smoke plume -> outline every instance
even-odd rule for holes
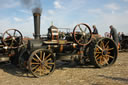
[[[24,7],[32,10],[32,13],[40,13],[41,15],[42,9],[40,0],[21,0],[21,2]]]

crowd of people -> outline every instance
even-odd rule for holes
[[[118,37],[120,43],[125,35],[123,32],[118,32]]]
[[[112,38],[118,46],[118,43],[120,43],[123,37],[124,36],[125,36],[123,32],[118,32],[118,34],[116,28],[112,27],[114,26],[112,25],[109,26],[110,30],[110,33],[106,32],[106,36]],[[93,27],[92,25],[93,30],[92,34],[98,34],[98,30],[94,24]]]

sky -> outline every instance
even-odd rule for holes
[[[36,1],[40,1],[40,7],[42,8],[41,21],[41,26],[40,31],[41,29],[41,34],[45,34],[47,33],[47,29],[51,26],[51,22],[53,22],[53,25],[59,28],[70,28],[72,33],[74,26],[80,23],[85,23],[89,25],[92,30],[92,25],[96,25],[97,28],[99,32],[99,34],[104,35],[105,32],[110,32],[109,26],[112,25],[116,28],[118,32],[123,32],[126,34],[128,34],[128,0],[25,0],[26,1],[32,1],[32,2]],[[22,32],[23,36],[27,36],[32,37],[34,32],[34,28],[32,10],[33,4],[31,4],[27,3],[27,6],[23,4],[23,2],[24,0],[0,0],[0,33],[2,33],[6,30],[12,28],[14,28],[19,30]]]

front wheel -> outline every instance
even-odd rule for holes
[[[33,52],[32,53],[30,56],[29,60],[28,61],[28,66],[31,73],[36,77],[43,77],[43,76],[51,74],[54,70],[55,68],[55,58],[53,54],[50,50],[44,49],[38,49]]]

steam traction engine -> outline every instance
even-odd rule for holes
[[[55,67],[56,60],[72,60],[77,62],[84,63],[86,62],[86,59],[89,59],[91,63],[97,67],[105,67],[114,64],[117,58],[117,47],[113,40],[112,40],[108,38],[99,37],[98,35],[92,35],[90,27],[86,24],[83,23],[76,25],[73,31],[73,33],[66,33],[64,37],[64,38],[59,39],[60,35],[61,36],[58,31],[58,28],[52,25],[48,30],[48,34],[47,39],[40,38],[40,14],[38,13],[34,13],[34,19],[35,33],[34,35],[35,39],[33,40],[29,40],[27,46],[22,47],[21,52],[19,56],[19,65],[23,66],[21,67],[26,67],[33,75],[37,77],[41,77],[47,75],[48,75],[54,71]]]
[[[60,34],[58,31],[58,28],[52,25],[48,30],[48,33],[47,38],[40,37],[40,13],[34,13],[34,28],[35,32],[34,37],[36,39],[30,40],[29,40],[27,44],[24,44],[20,41],[22,41],[22,36],[20,32],[14,29],[13,34],[14,35],[10,35],[10,33],[6,32],[4,33],[7,33],[7,37],[5,39],[3,36],[3,42],[5,46],[3,46],[4,48],[7,46],[11,49],[8,54],[12,53],[11,54],[12,60],[11,58],[12,63],[14,63],[20,65],[20,67],[25,68],[31,72],[35,77],[40,77],[51,74],[51,73],[55,70],[56,60],[70,60],[78,62],[82,64],[86,63],[86,60],[88,60],[94,65],[99,68],[108,66],[114,64],[117,58],[117,47],[113,40],[106,38],[101,37],[98,35],[92,35],[90,27],[86,24],[82,23],[75,26],[73,32],[74,33],[65,33],[63,37],[59,38],[64,34]],[[15,33],[18,32],[19,36],[17,38],[15,34]]]
[[[0,38],[0,62],[5,62],[10,60],[14,63],[15,62],[18,62],[16,58],[17,58],[18,58],[18,55],[15,55],[19,53],[19,49],[23,46],[23,42],[22,44],[23,38],[21,32],[16,29],[9,29],[7,30],[3,33],[1,33]],[[14,60],[16,59],[16,61]]]

